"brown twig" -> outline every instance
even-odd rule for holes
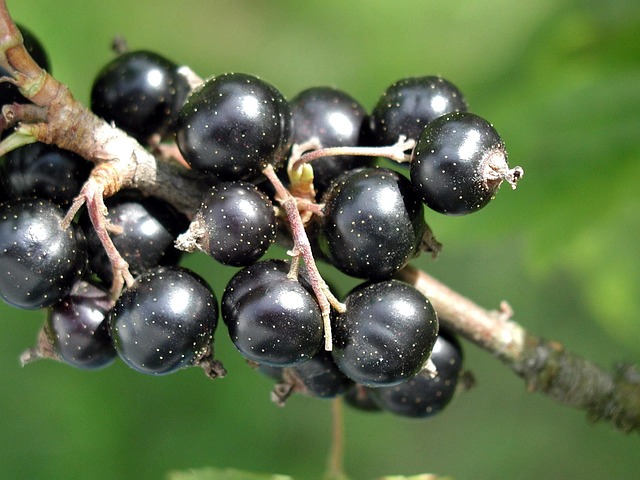
[[[412,284],[432,302],[443,324],[456,331],[472,342],[496,356],[524,380],[529,391],[542,393],[563,404],[586,411],[590,419],[607,421],[623,432],[640,431],[640,372],[633,366],[618,366],[611,374],[578,355],[567,350],[558,342],[545,340],[530,333],[511,319],[512,312],[505,302],[499,311],[486,310],[415,267],[407,266],[398,274],[399,278]]]

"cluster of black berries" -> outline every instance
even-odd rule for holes
[[[326,398],[344,395],[350,405],[363,409],[382,409],[413,417],[429,416],[446,406],[454,394],[462,365],[461,347],[453,334],[442,329],[430,300],[412,286],[393,278],[396,273],[423,251],[437,252],[440,247],[424,219],[424,206],[448,215],[466,214],[486,206],[503,180],[515,184],[523,170],[508,168],[503,141],[490,123],[470,112],[458,88],[437,75],[400,80],[386,89],[370,114],[351,96],[335,88],[313,86],[287,101],[276,88],[251,74],[224,73],[193,86],[193,78],[171,61],[149,51],[122,52],[98,73],[91,92],[91,110],[152,149],[164,142],[175,142],[183,162],[211,182],[198,210],[188,218],[167,203],[130,189],[106,198],[108,225],[115,250],[108,249],[92,227],[95,219],[84,213],[70,222],[64,212],[91,171],[84,159],[54,147],[34,143],[13,151],[2,160],[2,203],[0,207],[0,297],[15,308],[47,309],[48,315],[37,346],[25,353],[24,361],[40,357],[57,358],[79,368],[102,368],[118,357],[136,370],[150,374],[166,374],[191,365],[203,366],[213,377],[224,371],[213,359],[212,343],[219,313],[237,350],[256,368],[278,380],[272,396],[281,404],[293,391]],[[181,251],[204,251],[223,264],[240,268],[225,288],[219,307],[216,295],[200,276],[178,265]],[[332,299],[323,280],[314,275],[313,257],[364,281],[340,301]],[[136,280],[115,299],[109,296],[114,262],[124,258]],[[261,260],[276,238],[292,249],[292,260]],[[409,170],[378,166],[376,156],[410,162]],[[20,100],[3,95],[2,104]]]

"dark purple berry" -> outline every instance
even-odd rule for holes
[[[453,112],[466,111],[467,105],[461,92],[450,82],[439,76],[409,77],[398,81],[387,88],[372,111],[370,122],[371,133],[378,145],[391,145],[397,142],[400,135],[417,140],[425,127],[428,123],[445,114]]]
[[[258,260],[276,240],[276,217],[274,207],[269,198],[251,183],[236,181],[238,182],[223,182],[214,186],[203,199],[202,203],[189,228],[188,234],[194,238],[197,248],[201,249],[223,264],[235,266],[247,266]]]
[[[293,123],[293,143],[300,144],[316,139],[321,147],[358,146],[360,139],[362,126],[366,113],[363,107],[354,99],[343,91],[329,87],[312,87],[301,92],[290,100]],[[314,185],[319,196],[329,187],[331,181],[347,170],[372,165],[372,158],[366,157],[341,155],[323,157],[313,161]]]
[[[11,151],[4,158],[0,167],[0,183],[8,198],[29,197],[47,198],[59,205],[64,206],[70,204],[79,193],[92,168],[92,164],[75,153],[54,146],[36,142]]]
[[[411,167],[411,181],[428,207],[443,214],[460,215],[471,213],[485,206],[492,199],[503,180],[508,180],[513,186],[523,174],[519,167],[509,171],[507,163],[507,153],[502,139],[490,123],[475,114],[464,112],[443,115],[427,125],[420,137],[414,151]]]
[[[159,375],[171,373],[181,368],[192,365],[210,353],[213,335],[217,324],[218,310],[217,299],[205,281],[195,273],[180,267],[161,267],[139,276],[134,285],[123,292],[111,311],[109,317],[110,330],[118,355],[132,368],[143,373]]]
[[[248,359],[261,364],[283,367],[297,365],[310,359],[317,353],[323,343],[323,325],[321,313],[314,296],[296,279],[292,279],[276,264],[259,269],[257,277],[251,275],[253,266],[241,271],[229,282],[222,301],[222,315],[232,341],[238,350]]]
[[[122,257],[128,262],[130,273],[136,275],[160,265],[172,265],[178,262],[181,252],[174,247],[174,242],[178,235],[188,227],[188,219],[164,201],[153,197],[146,197],[133,190],[124,190],[104,200],[108,210],[108,219],[111,224],[122,229],[120,233],[111,234],[114,245]],[[112,282],[112,266],[100,241],[87,216],[82,216],[81,223],[86,234],[91,253],[90,264],[93,271],[108,285]]]
[[[366,412],[378,412],[382,411],[380,407],[373,399],[371,393],[373,389],[359,384],[354,384],[344,395],[344,400],[346,404],[355,409]]]
[[[94,81],[91,92],[91,109],[98,115],[122,129],[140,141],[145,143],[153,133],[164,137],[173,123],[189,92],[189,87],[185,78],[178,73],[176,64],[156,53],[142,50],[125,52],[119,55],[102,68]]]
[[[47,316],[46,331],[55,351],[65,363],[83,369],[98,369],[110,365],[116,357],[116,352],[108,329],[107,314],[112,305],[107,291],[95,285],[83,281],[78,284],[69,295],[51,307]]]
[[[325,205],[320,228],[318,241],[322,251],[333,265],[346,274],[360,278],[377,279],[389,278],[420,252],[428,228],[424,220],[424,207],[408,179],[396,172],[383,168],[354,170],[343,174],[333,185],[322,200]]]
[[[190,95],[180,112],[177,130],[177,142],[182,155],[193,169],[213,174],[224,180],[247,180],[256,178],[267,165],[280,166],[287,155],[291,139],[291,115],[288,103],[275,87],[253,76],[239,73],[230,73],[217,76],[207,81]]]
[[[342,372],[357,383],[369,386],[385,386],[397,384],[414,376],[422,367],[428,358],[436,340],[438,329],[438,321],[436,313],[428,299],[412,286],[395,280],[361,285],[348,294],[345,300],[346,309],[344,313],[337,314],[332,321],[333,343],[333,358]]]
[[[442,330],[439,334],[431,354],[431,359],[437,370],[435,378],[428,370],[423,370],[407,381],[394,386],[370,389],[370,393],[376,403],[383,409],[403,416],[421,418],[428,417],[438,413],[448,405],[454,396],[462,366],[463,356],[461,347],[454,335]]]
[[[0,205],[0,297],[15,308],[34,309],[50,306],[66,296],[80,277],[86,266],[86,252],[84,248],[84,242],[80,239],[74,226],[63,228],[64,213],[61,208],[48,200],[36,199],[18,199],[7,201]]]

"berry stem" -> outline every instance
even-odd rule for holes
[[[310,281],[312,287],[322,313],[325,343],[325,350],[332,351],[332,340],[330,318],[331,307],[340,312],[345,312],[345,305],[334,296],[318,270],[304,226],[296,200],[281,182],[271,165],[269,165],[262,171],[276,189],[276,199],[284,209],[289,223],[294,244],[293,251],[294,257],[301,256],[304,261]]]
[[[504,301],[498,311],[490,311],[485,309],[413,266],[407,266],[397,274],[398,278],[413,285],[431,301],[442,323],[500,359],[525,381],[528,391],[543,393],[563,404],[586,411],[590,420],[606,420],[623,432],[640,431],[640,371],[634,366],[618,366],[612,374],[600,368],[589,361],[567,350],[559,342],[542,339],[528,332],[511,318],[512,310]]]
[[[298,160],[293,163],[292,167],[295,171],[300,168],[305,164],[322,157],[342,155],[383,157],[400,163],[409,162],[411,159],[411,155],[407,155],[405,152],[414,148],[416,143],[414,139],[407,139],[401,135],[397,143],[391,146],[375,147],[350,146],[321,148],[302,154]]]
[[[325,478],[328,480],[346,480],[347,478],[344,472],[344,444],[345,444],[343,403],[342,398],[338,397],[331,400],[332,427],[331,444],[328,458],[327,471]]]

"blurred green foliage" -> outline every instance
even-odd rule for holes
[[[51,58],[53,73],[86,103],[93,76],[111,56],[109,46],[114,34],[124,35],[132,49],[154,49],[206,76],[237,70],[261,76],[290,96],[312,85],[333,85],[345,89],[370,109],[383,89],[396,80],[409,75],[440,74],[457,84],[465,93],[472,110],[492,121],[507,143],[511,165],[520,164],[527,174],[514,193],[504,186],[491,206],[469,217],[451,218],[430,214],[428,221],[445,247],[437,262],[420,258],[418,264],[485,307],[495,307],[505,298],[513,305],[517,321],[536,334],[562,341],[567,347],[606,367],[621,360],[640,364],[640,196],[637,185],[640,178],[640,3],[635,0],[606,1],[544,0],[529,3],[494,0],[480,2],[402,1],[189,0],[185,1],[8,0],[10,12],[43,40]],[[223,327],[217,332],[217,354],[230,372],[224,380],[208,381],[196,368],[158,379],[133,372],[119,362],[100,372],[83,372],[52,362],[38,362],[21,370],[16,358],[33,343],[44,315],[40,312],[19,312],[0,305],[0,479],[138,479],[165,478],[166,472],[211,466],[287,474],[299,479],[321,478],[329,442],[330,408],[326,402],[297,396],[282,410],[269,403],[270,381],[250,370],[230,345]],[[354,479],[370,479],[389,474],[438,473],[460,479],[636,478],[640,469],[638,435],[625,436],[602,424],[589,425],[582,414],[525,391],[522,382],[494,359],[466,342],[467,367],[478,377],[478,387],[457,399],[441,416],[415,422],[384,415],[346,411],[346,468]],[[234,270],[216,266],[213,261],[196,255],[186,263],[210,280],[219,295]],[[344,292],[355,282],[335,275],[334,280]]]

